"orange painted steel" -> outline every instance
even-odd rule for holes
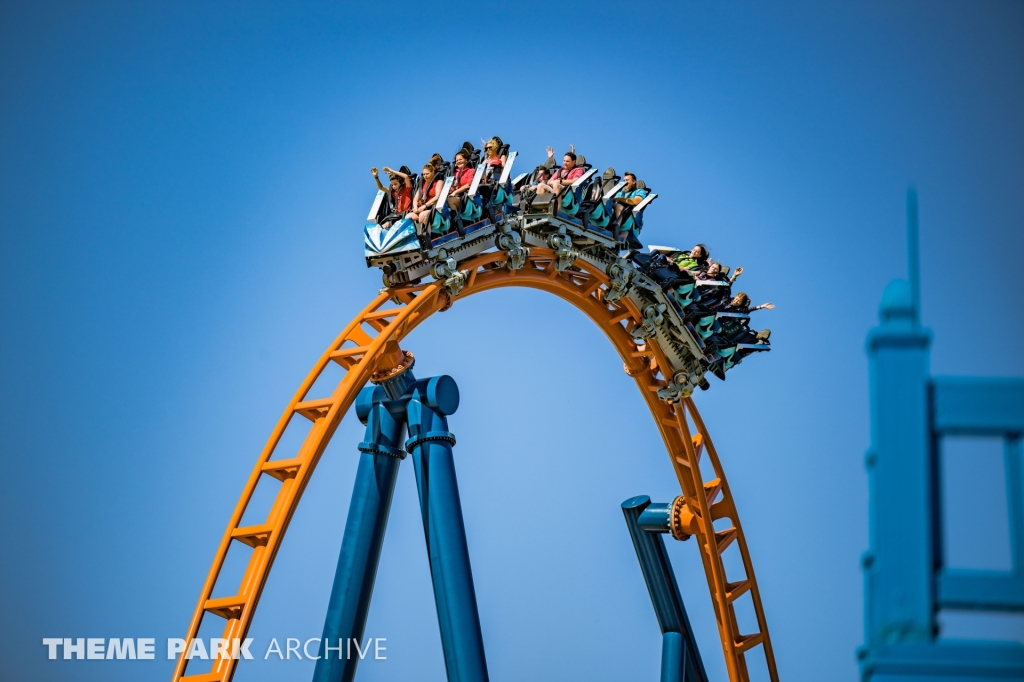
[[[190,645],[207,613],[226,619],[224,639],[245,638],[274,559],[294,511],[323,451],[358,393],[375,372],[388,372],[404,358],[398,343],[431,314],[448,309],[454,302],[440,282],[395,288],[383,291],[346,327],[317,362],[288,405],[258,459],[224,533],[191,620],[186,639]],[[520,286],[543,290],[556,295],[580,309],[602,329],[619,352],[627,373],[635,379],[665,442],[683,497],[682,521],[696,541],[706,573],[730,681],[749,682],[745,654],[758,645],[762,646],[771,681],[778,682],[774,657],[753,568],[735,504],[714,445],[691,399],[673,405],[659,400],[656,392],[668,382],[660,369],[668,365],[660,348],[651,342],[639,347],[628,332],[643,317],[628,297],[608,304],[602,295],[608,284],[607,274],[581,259],[574,264],[582,271],[558,271],[555,266],[558,258],[548,249],[533,248],[522,270],[507,270],[502,252],[485,253],[460,264],[469,274],[464,288],[456,299],[499,287]],[[254,548],[240,585],[230,596],[214,597],[214,589],[228,550],[234,540]],[[266,475],[282,482],[266,521],[256,526],[238,527],[253,493]],[[295,414],[313,421],[311,430],[295,456],[271,459],[282,435]],[[232,678],[237,661],[229,658],[214,660],[211,672],[186,675],[187,660],[180,656],[172,682],[226,682]],[[308,392],[331,361],[347,371],[330,397],[310,397]],[[738,599],[751,599],[759,631],[740,633],[734,608]],[[740,553],[745,574],[729,580],[721,556],[733,543]],[[715,478],[704,482],[700,467],[701,456],[707,457]],[[727,518],[729,526],[716,531],[714,521]]]

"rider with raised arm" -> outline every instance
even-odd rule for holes
[[[746,321],[740,318],[728,317],[722,317],[718,322],[719,330],[717,335],[728,343],[733,345],[741,343],[750,344],[767,344],[771,332],[770,328],[757,331],[751,330]],[[761,309],[771,310],[775,307],[771,302],[751,307],[749,297],[745,292],[740,292],[727,304],[721,308],[720,312],[748,314]]]
[[[563,164],[561,168],[555,168],[554,161],[554,153],[553,148],[549,146],[546,150],[548,157],[545,166],[555,169],[548,183],[554,193],[558,192],[562,185],[569,185],[584,174],[584,169],[576,165],[576,161],[577,157],[574,145],[570,145],[570,151],[566,152],[563,157]]]
[[[772,310],[775,306],[771,302],[751,307],[749,296],[744,292],[740,292],[734,297],[726,307],[728,311],[733,312],[750,313],[761,309]]]
[[[377,167],[370,169],[379,190],[388,192],[393,212],[401,214],[410,210],[412,203],[412,188],[411,171],[405,165],[396,171],[386,166],[382,169],[388,174],[390,189],[386,189],[380,181]]]
[[[414,197],[412,209],[408,216],[417,223],[417,232],[422,235],[426,232],[425,228],[431,212],[438,199],[442,184],[441,180],[437,176],[437,170],[433,164],[428,163],[423,167],[422,174],[423,182]]]
[[[397,171],[385,166],[383,170],[389,174],[389,189],[385,188],[380,181],[377,167],[370,169],[379,190],[387,193],[390,201],[390,211],[386,219],[382,221],[382,227],[387,228],[391,226],[396,219],[410,210],[412,206],[412,191],[411,172],[407,167],[403,166]]]

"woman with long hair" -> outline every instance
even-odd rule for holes
[[[484,163],[487,164],[489,173],[495,176],[496,180],[507,160],[507,156],[502,154],[503,142],[499,137],[495,136],[484,144]]]
[[[413,206],[408,216],[418,224],[425,227],[431,211],[436,203],[441,189],[442,182],[437,176],[437,170],[433,164],[429,163],[423,167],[422,176],[423,180],[413,199]]]

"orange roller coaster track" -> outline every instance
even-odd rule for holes
[[[229,521],[204,584],[186,635],[187,644],[197,637],[203,618],[212,615],[226,620],[224,639],[245,638],[279,547],[304,490],[339,423],[371,376],[391,370],[405,358],[398,344],[431,314],[448,309],[454,302],[440,281],[422,285],[385,289],[350,322],[313,367],[286,408],[259,457]],[[669,366],[661,349],[651,340],[639,347],[628,333],[643,317],[627,296],[611,304],[603,299],[609,276],[580,258],[575,263],[576,270],[557,270],[557,256],[550,249],[532,248],[522,270],[509,270],[502,251],[482,254],[461,264],[469,276],[459,298],[501,287],[520,286],[551,292],[580,309],[603,330],[620,354],[626,371],[637,383],[665,443],[682,492],[681,524],[695,538],[706,573],[730,681],[749,681],[745,653],[761,645],[772,682],[778,681],[773,651],[750,556],[733,497],[712,440],[691,398],[669,404],[659,399],[656,392],[668,383],[661,369]],[[226,596],[214,596],[218,578],[232,541],[254,548],[238,589]],[[245,510],[265,475],[282,482],[265,522],[254,526],[240,527]],[[174,671],[173,682],[226,682],[233,677],[237,661],[232,658],[215,659],[210,672],[186,675],[187,659],[181,656]],[[293,415],[300,414],[314,423],[297,454],[288,458],[275,451]],[[327,397],[309,396],[309,391],[331,361],[346,371],[333,393]],[[751,601],[758,628],[757,632],[740,633],[735,608],[743,598]],[[721,554],[734,542],[741,556],[744,576],[727,576]],[[702,455],[709,459],[714,478],[705,482],[699,466]],[[713,522],[728,518],[721,528],[716,530]]]

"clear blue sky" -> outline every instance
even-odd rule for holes
[[[360,229],[373,192],[369,166],[419,164],[436,150],[448,157],[464,141],[499,134],[532,163],[572,142],[594,164],[636,171],[661,197],[647,212],[646,242],[687,246],[702,240],[726,263],[745,266],[742,289],[779,306],[759,319],[773,330],[773,353],[751,359],[697,402],[717,439],[747,532],[783,678],[792,681],[855,680],[862,621],[860,555],[867,547],[867,482],[862,462],[869,436],[865,339],[886,282],[905,273],[903,202],[908,182],[920,190],[924,323],[934,330],[933,370],[942,374],[1024,375],[1024,269],[1024,4],[929,2],[836,3],[499,3],[0,3],[0,520],[0,679],[109,681],[170,678],[169,662],[47,662],[41,637],[182,637],[220,535],[259,450],[296,386],[339,329],[378,291],[380,274],[364,267]],[[656,624],[618,505],[637,493],[665,501],[675,494],[669,461],[635,387],[601,334],[566,304],[536,292],[505,290],[461,302],[409,338],[420,376],[451,373],[462,387],[462,407],[451,421],[492,679],[656,679],[659,642]],[[347,418],[328,450],[290,528],[251,631],[261,654],[270,638],[319,636],[347,509],[361,427]],[[443,680],[444,674],[411,465],[400,476],[367,634],[388,639],[388,660],[361,667],[360,680]],[[710,674],[725,679],[704,577],[693,544],[680,543],[671,551]],[[312,666],[294,661],[242,664],[237,680],[304,679]]]

